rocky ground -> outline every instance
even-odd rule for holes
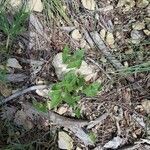
[[[61,7],[56,3],[50,6],[50,13],[48,10],[50,2],[37,0],[36,5],[33,6],[33,11],[30,15],[26,24],[26,31],[13,40],[8,56],[2,51],[6,41],[6,35],[0,30],[1,47],[0,62],[0,69],[6,68],[7,73],[5,76],[7,82],[0,82],[0,103],[1,107],[0,130],[0,149],[35,149],[39,150],[54,149],[96,150],[111,149],[142,150],[150,149],[150,58],[149,42],[150,28],[150,9],[149,0],[88,0],[62,1]],[[81,68],[87,74],[93,77],[89,82],[98,81],[102,86],[102,90],[94,97],[84,97],[80,100],[79,105],[81,109],[81,119],[76,118],[74,112],[67,104],[63,104],[57,108],[45,113],[39,111],[32,106],[32,101],[35,100],[44,104],[49,99],[47,94],[51,84],[55,83],[59,81],[57,66],[60,62],[56,55],[62,51],[66,44],[68,45],[72,53],[81,47],[85,52],[84,60],[88,66]],[[20,4],[12,0],[10,5],[15,8]],[[32,7],[32,2],[28,4]],[[0,79],[2,75],[0,71]]]

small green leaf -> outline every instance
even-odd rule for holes
[[[70,93],[68,93],[64,92],[63,94],[62,92],[63,101],[67,103],[68,105],[73,107],[75,104],[75,102]]]
[[[68,68],[79,68],[81,66],[82,60],[75,60],[75,61],[68,63]]]
[[[62,101],[61,94],[62,91],[60,90],[54,90],[56,91],[51,91],[50,95],[49,93],[51,100],[51,101],[50,105],[51,109],[58,106]]]
[[[70,55],[68,46],[65,46],[65,49],[64,47],[62,55],[63,63],[68,63],[70,60],[71,55]]]
[[[89,85],[86,87],[85,88],[83,91],[84,94],[86,94],[86,96],[91,96],[89,97],[95,96],[98,92],[100,88],[100,83],[94,82],[96,83],[93,83]]]
[[[80,114],[81,109],[77,107],[77,109],[76,107],[74,111],[76,116],[78,118],[82,117],[81,116],[81,112]]]
[[[77,59],[78,59],[82,60],[84,56],[84,52],[83,49],[78,49],[80,50],[76,50],[74,54],[74,58]]]

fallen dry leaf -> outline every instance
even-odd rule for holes
[[[5,97],[7,97],[11,95],[12,91],[12,89],[5,84],[0,82],[0,93]]]
[[[29,3],[28,1],[29,4],[28,3],[29,7],[30,9],[37,12],[42,12],[43,8],[43,2],[42,4],[41,0],[29,0]]]
[[[143,30],[144,33],[148,36],[150,36],[150,31],[148,30]]]
[[[72,38],[76,40],[80,40],[82,37],[82,36],[78,29],[76,29],[72,31],[71,36]]]
[[[113,34],[111,32],[107,32],[106,41],[111,48],[114,48],[114,44],[115,42]]]
[[[95,10],[95,6],[96,6],[95,0],[81,0],[82,4],[86,9],[91,10]]]
[[[102,40],[105,40],[106,32],[105,28],[104,30],[103,28],[100,32],[100,37],[101,35]]]

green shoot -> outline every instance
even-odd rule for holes
[[[22,6],[20,9],[15,12],[14,16],[12,21],[11,22],[8,18],[7,12],[6,10],[0,11],[0,29],[7,37],[6,44],[6,48],[7,50],[9,46],[11,41],[12,40],[22,33],[24,30],[25,32],[25,30],[24,26],[26,22],[28,17],[29,17],[29,12],[26,12],[25,6]]]
[[[84,55],[84,51],[81,49],[77,50],[73,55],[70,54],[69,49],[70,48],[65,47],[63,51],[63,55],[62,53],[63,59],[63,63],[68,64],[68,68],[79,68],[81,65]]]

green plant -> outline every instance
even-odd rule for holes
[[[76,116],[79,118],[80,116],[80,108],[78,107],[78,103],[81,98],[81,94],[82,96],[83,94],[90,97],[95,96],[101,88],[101,87],[100,83],[95,82],[90,84],[85,81],[84,77],[78,74],[76,74],[74,70],[71,71],[65,74],[63,80],[58,82],[54,84],[53,85],[49,93],[50,101],[47,102],[47,106],[41,103],[34,101],[33,102],[34,107],[38,110],[41,111],[45,112],[48,108],[52,109],[57,107],[63,103],[67,103],[70,107],[72,107],[74,111]],[[73,54],[71,55],[68,48],[66,47],[65,46],[63,53],[63,62],[68,64],[68,67],[71,68],[79,68],[82,62],[82,60],[84,56],[84,51],[82,50],[78,50]]]
[[[13,19],[11,22],[8,18],[8,15],[6,9],[1,10],[0,13],[0,29],[7,37],[6,44],[6,48],[7,50],[10,43],[10,41],[14,39],[15,37],[19,35],[25,30],[24,26],[26,21],[29,16],[30,13],[28,12],[26,12],[25,6],[23,6],[18,10],[16,11],[13,17]]]
[[[66,73],[62,81],[58,82],[53,85],[49,94],[51,100],[50,105],[51,109],[56,107],[63,103],[67,103],[68,105],[72,107],[77,117],[81,116],[80,115],[80,110],[78,106],[77,107],[78,102],[81,98],[81,94],[85,94],[87,96],[95,96],[100,89],[100,84],[96,82],[90,84],[85,81],[84,77],[75,73],[75,71],[71,71],[67,73]],[[68,48],[66,47],[63,52],[63,61],[68,64],[68,67],[75,68],[79,68],[82,62],[82,61],[84,54],[83,50],[77,50],[72,56],[69,52]]]
[[[50,107],[53,108],[58,106],[64,102],[68,104],[68,105],[72,107],[78,117],[80,115],[79,112],[79,108],[77,106],[78,101],[81,99],[81,94],[85,94],[87,96],[95,96],[99,90],[100,88],[100,84],[95,82],[95,83],[90,84],[86,83],[83,77],[74,73],[74,71],[73,71],[66,73],[63,80],[59,82],[54,84],[52,88],[50,93],[49,94],[51,100]]]
[[[81,65],[84,55],[84,51],[82,49],[76,50],[74,54],[72,56],[71,54],[68,47],[66,46],[63,51],[62,57],[63,59],[63,63],[67,64],[68,66],[68,68],[79,68]]]

